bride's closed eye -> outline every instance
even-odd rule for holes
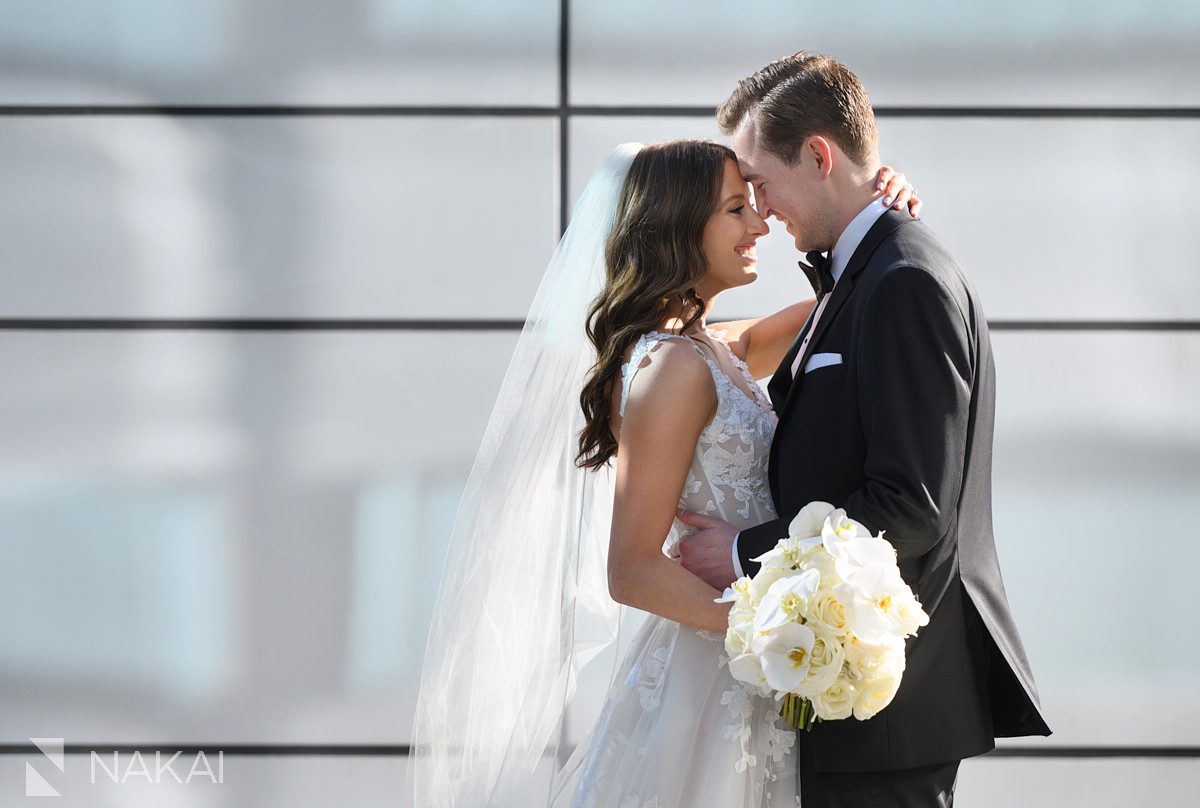
[[[729,212],[735,215],[740,215],[744,209],[746,205],[738,205],[731,209]]]

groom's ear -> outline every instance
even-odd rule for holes
[[[823,181],[828,178],[832,170],[835,150],[831,141],[821,135],[812,135],[806,139],[801,149],[802,161],[813,160],[811,167],[816,173],[816,178]]]

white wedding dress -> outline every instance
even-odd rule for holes
[[[554,805],[564,808],[757,808],[799,805],[794,731],[782,724],[774,699],[761,697],[730,675],[722,635],[697,629],[651,614],[641,626],[621,664],[596,725],[567,762]],[[767,477],[769,451],[777,419],[767,398],[718,333],[709,332],[715,343],[723,348],[742,379],[742,385],[726,374],[707,348],[684,336],[653,332],[641,336],[623,370],[622,415],[631,380],[664,339],[681,339],[694,346],[711,370],[718,401],[715,415],[700,435],[679,504],[684,508],[718,517],[742,529],[776,518]],[[663,549],[694,530],[676,520]]]

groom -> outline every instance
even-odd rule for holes
[[[803,52],[772,63],[740,83],[718,112],[719,125],[732,138],[743,176],[753,185],[759,214],[779,219],[814,266],[803,265],[818,292],[819,304],[771,380],[769,390],[779,421],[770,456],[770,482],[778,519],[738,533],[725,522],[689,512],[680,518],[701,530],[680,544],[682,565],[719,589],[759,568],[752,560],[787,535],[791,518],[810,500],[830,502],[895,545],[901,572],[931,619],[907,645],[907,668],[893,703],[872,719],[823,722],[798,738],[804,808],[951,805],[960,760],[992,750],[995,737],[1049,735],[1028,662],[1007,602],[992,533],[991,470],[995,377],[987,322],[972,285],[945,247],[922,222],[883,206],[871,181],[880,164],[874,116],[864,87],[846,67],[830,58]]]

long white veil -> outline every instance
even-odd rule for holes
[[[580,469],[575,464],[578,436],[584,424],[578,396],[597,355],[583,331],[587,309],[604,284],[604,244],[612,227],[623,181],[641,144],[623,144],[613,151],[593,176],[574,208],[571,222],[548,266],[519,339],[459,508],[431,625],[416,712],[411,763],[418,808],[505,806],[533,808],[547,804],[552,783],[567,759],[565,724],[581,666],[615,642],[623,610],[608,595],[606,562],[613,496],[611,472]]]

